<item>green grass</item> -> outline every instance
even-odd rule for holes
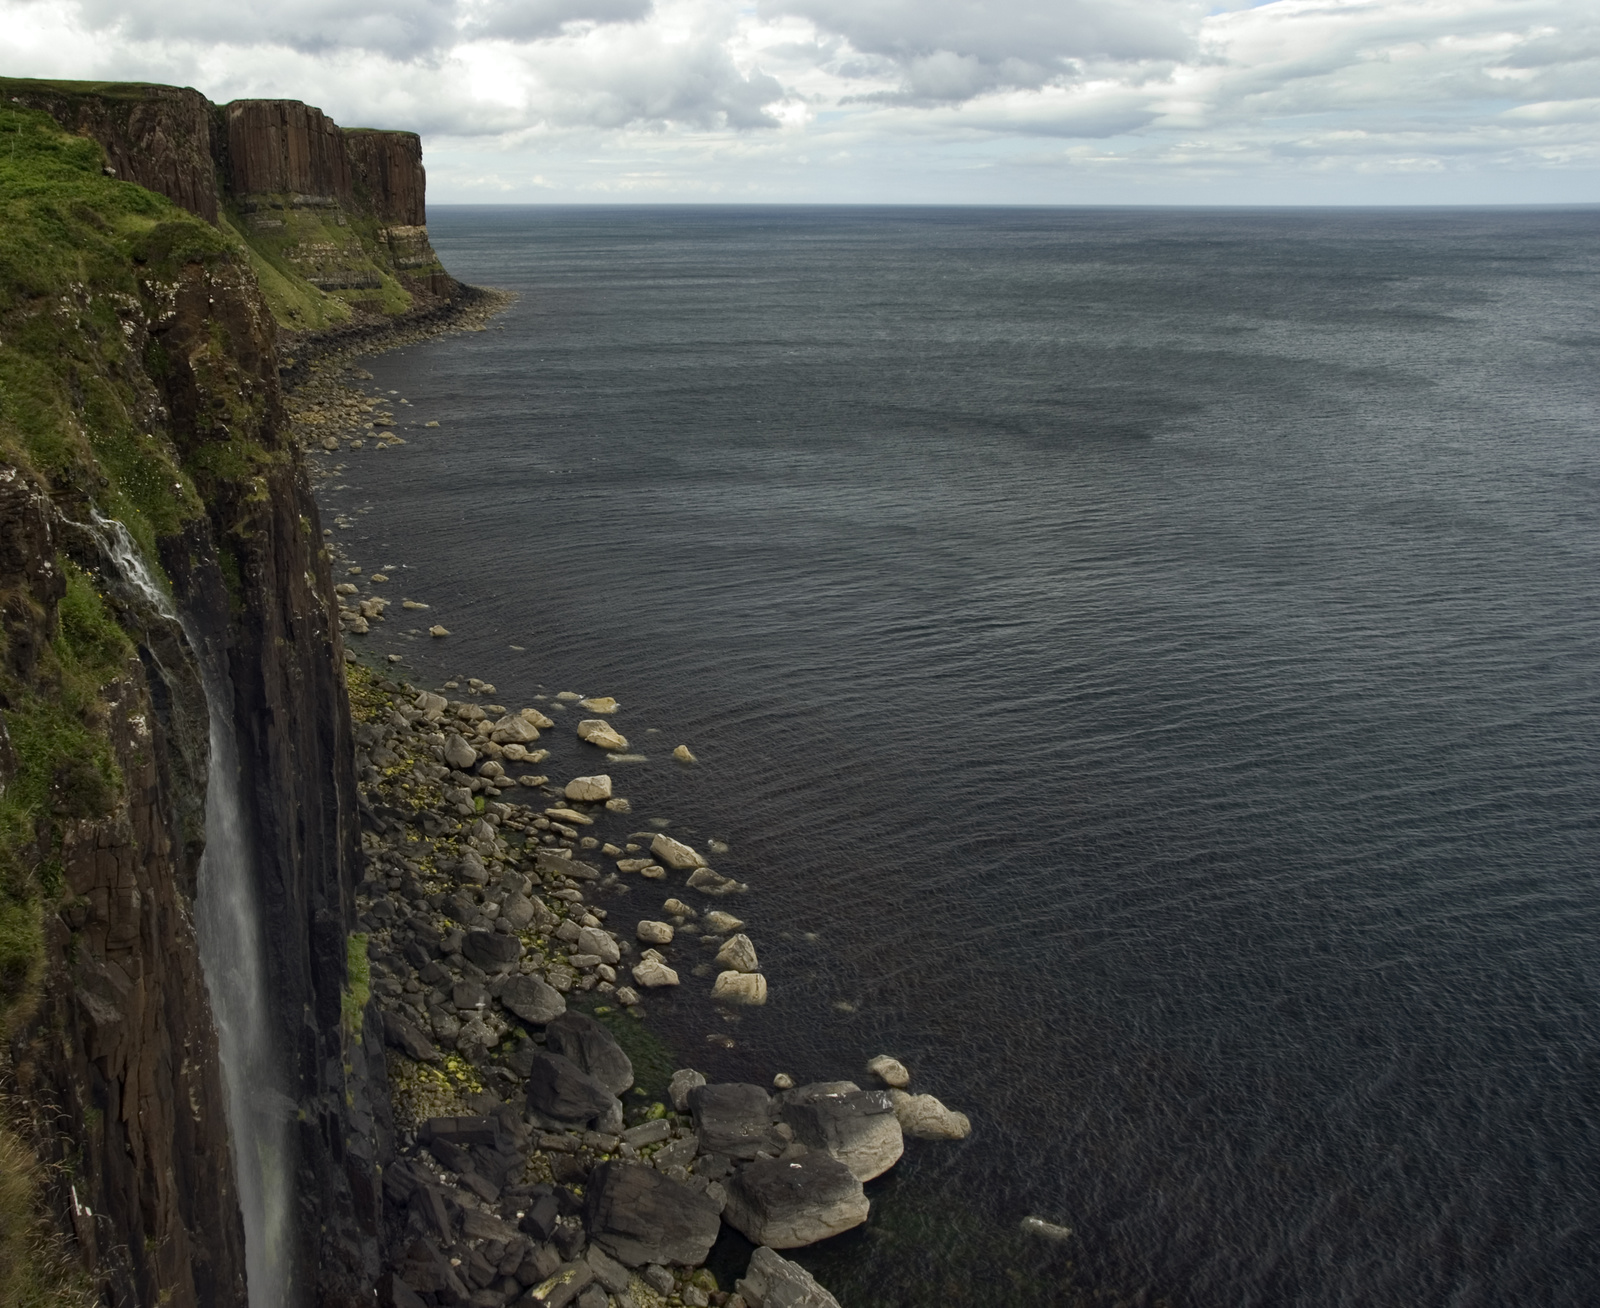
[[[368,952],[369,936],[356,931],[349,936],[347,942],[347,983],[342,992],[342,1022],[345,1033],[354,1039],[357,1044],[361,1043],[365,1009],[371,997],[371,976]]]
[[[89,1308],[99,1300],[82,1269],[70,1257],[38,1199],[43,1189],[36,1161],[23,1141],[0,1125],[0,1308]]]

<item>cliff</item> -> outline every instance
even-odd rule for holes
[[[408,132],[341,128],[318,109],[295,101],[249,100],[216,106],[192,89],[150,85],[0,79],[0,95],[13,106],[43,110],[69,131],[100,143],[111,175],[161,194],[192,214],[237,234],[275,316],[292,331],[315,331],[379,317],[426,311],[459,295],[462,288],[441,266],[426,233],[425,180],[419,136]]]
[[[286,1131],[285,1155],[252,1164],[289,1179],[283,1303],[370,1304],[378,1269],[383,1043],[349,1015],[347,962],[360,855],[346,694],[328,558],[302,466],[285,434],[276,319],[259,272],[271,259],[232,231],[228,214],[306,198],[300,182],[332,178],[317,222],[345,217],[363,257],[398,286],[401,272],[363,233],[423,215],[420,152],[407,134],[345,134],[304,106],[280,129],[176,89],[5,82],[0,111],[0,331],[0,1023],[7,1108],[0,1143],[0,1302],[82,1302],[37,1237],[42,1219],[66,1241],[81,1289],[116,1305],[244,1304],[247,1263],[237,1157],[197,914],[218,714],[238,739],[237,820],[261,917],[268,1033],[282,1081],[267,1106]],[[289,290],[362,310],[361,295],[302,282]],[[406,308],[434,293],[414,277]],[[239,192],[236,177],[283,190]],[[39,1161],[17,1164],[19,1135]],[[16,1207],[32,1184],[38,1210]]]

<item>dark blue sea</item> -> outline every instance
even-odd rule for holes
[[[976,1127],[963,1144],[920,1144],[880,1183],[868,1227],[798,1255],[850,1307],[1002,1304],[1593,1305],[1600,1291],[1600,210],[1308,211],[435,207],[430,231],[456,276],[521,294],[496,327],[370,359],[371,390],[403,397],[403,448],[353,451],[320,493],[345,549],[456,634],[431,641],[397,607],[367,643],[420,685],[477,674],[510,706],[564,690],[621,699],[616,724],[646,759],[609,768],[635,809],[609,836],[664,818],[683,840],[729,844],[715,864],[751,887],[737,902],[772,988],[770,1005],[725,1022],[684,944],[682,993],[646,1006],[683,1061],[724,1079],[864,1077],[865,1059],[888,1051]],[[599,767],[565,725],[547,734],[556,780]],[[611,907],[613,925],[656,914],[666,890],[634,879]],[[1071,1243],[1045,1249],[1015,1232],[1026,1213],[1073,1228]]]

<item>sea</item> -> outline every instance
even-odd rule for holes
[[[766,1007],[720,1014],[692,939],[673,946],[685,985],[644,1005],[678,1061],[722,1080],[858,1080],[882,1052],[974,1126],[964,1142],[918,1142],[877,1182],[866,1226],[795,1254],[849,1308],[949,1305],[1593,1305],[1600,1295],[1600,208],[1314,210],[433,206],[431,238],[454,275],[520,297],[488,327],[363,360],[406,445],[344,452],[318,492],[343,552],[429,611],[391,610],[363,647],[420,687],[477,675],[503,704],[547,707],[552,779],[607,769],[634,809],[599,832],[610,840],[660,828],[701,848],[749,890],[715,903],[745,919],[771,990]],[[615,696],[631,754],[608,764],[552,703],[559,692]],[[614,927],[694,892],[630,877],[607,903]],[[749,1246],[728,1235],[712,1260],[728,1277]],[[1022,1234],[1029,1214],[1071,1230],[1064,1242]]]

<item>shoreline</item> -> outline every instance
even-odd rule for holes
[[[971,1125],[929,1096],[906,1093],[909,1073],[892,1059],[874,1059],[867,1090],[848,1080],[798,1087],[781,1072],[765,1087],[716,1085],[690,1097],[702,1074],[678,1066],[642,1020],[648,995],[709,971],[697,955],[716,948],[712,1001],[728,1006],[766,1002],[767,982],[736,909],[748,888],[710,868],[704,855],[658,830],[634,830],[626,797],[612,795],[604,753],[629,747],[614,727],[614,701],[583,700],[579,749],[592,776],[550,779],[549,748],[529,747],[567,715],[571,693],[514,711],[488,701],[496,688],[474,678],[430,688],[390,679],[398,669],[364,664],[349,647],[396,603],[375,589],[388,579],[341,555],[330,527],[324,531],[337,578],[358,770],[364,867],[351,954],[356,998],[371,1000],[365,1035],[387,1046],[393,1162],[385,1171],[385,1192],[407,1215],[389,1231],[388,1295],[394,1303],[468,1300],[480,1308],[511,1303],[605,1305],[586,1288],[597,1281],[620,1308],[668,1303],[761,1308],[765,1297],[824,1306],[837,1302],[798,1266],[769,1251],[727,1289],[704,1266],[725,1222],[753,1242],[792,1250],[868,1221],[863,1183],[893,1166],[908,1137],[962,1139]],[[394,414],[350,382],[369,378],[357,358],[460,330],[481,330],[516,297],[483,291],[467,304],[382,333],[327,338],[284,371],[293,432],[317,481],[344,470],[317,466],[325,456],[404,442]],[[668,1210],[695,1210],[704,1247],[680,1247],[676,1258],[633,1260],[613,1225],[670,1233]],[[773,1210],[762,1169],[816,1177]],[[470,1157],[439,1134],[470,1118],[485,1156]],[[619,901],[635,884],[664,898],[629,930],[634,907]],[[593,1084],[609,1067],[615,1088],[605,1108]],[[480,1264],[485,1247],[500,1254],[491,1277]],[[462,1265],[476,1270],[475,1291],[462,1278]]]

